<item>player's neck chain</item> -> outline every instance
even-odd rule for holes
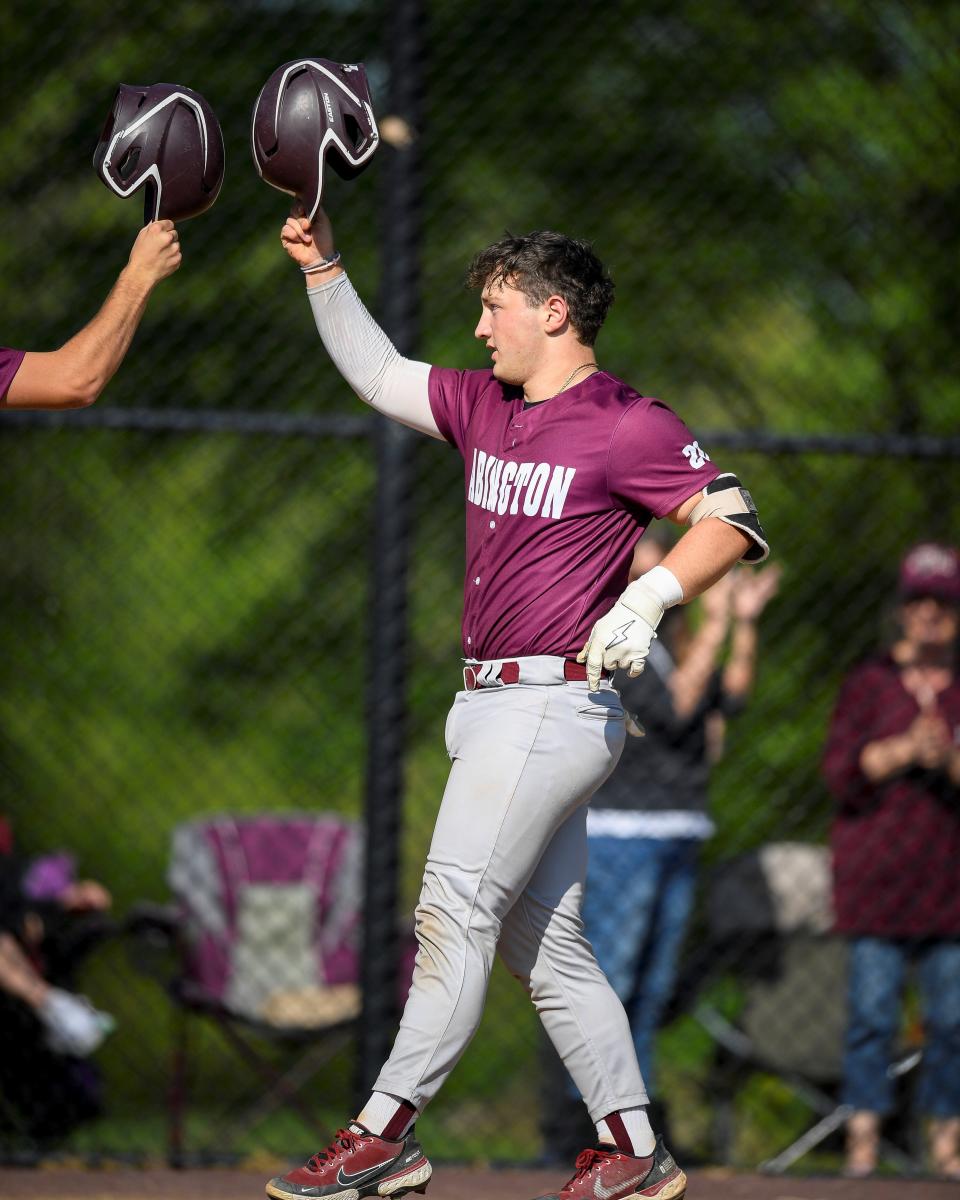
[[[585,369],[592,368],[599,371],[599,367],[596,361],[591,360],[576,367],[568,376],[564,382],[555,394],[559,394],[566,390],[576,375]]]
[[[547,402],[546,401],[563,392],[569,387],[575,376],[582,371],[592,367],[596,371],[600,370],[598,363],[593,360],[581,364],[573,369],[558,390],[550,396],[541,401],[525,401],[525,407]]]

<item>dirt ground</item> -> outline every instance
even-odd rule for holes
[[[110,1169],[80,1170],[59,1166],[34,1169],[0,1169],[0,1196],[5,1200],[247,1200],[262,1200],[264,1176],[247,1171],[214,1170],[192,1171]],[[773,1177],[714,1171],[690,1172],[687,1200],[960,1200],[960,1185],[934,1181],[893,1179],[858,1181],[830,1178]],[[437,1166],[427,1194],[429,1200],[530,1200],[562,1185],[566,1177],[553,1171],[509,1169],[490,1170]]]

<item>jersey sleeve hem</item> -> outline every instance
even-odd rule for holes
[[[443,403],[439,378],[439,368],[431,366],[428,378],[428,396],[431,412],[438,429],[443,439],[451,444],[456,445],[448,415]]]
[[[667,501],[650,510],[657,519],[662,519],[680,507],[694,496],[702,492],[704,488],[722,473],[710,463],[710,475],[700,477],[696,485],[691,488],[685,484]]]
[[[22,364],[26,352],[4,348],[0,348],[0,405],[5,405],[9,389]]]

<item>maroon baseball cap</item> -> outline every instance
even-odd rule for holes
[[[953,547],[935,543],[920,543],[907,552],[901,564],[898,589],[900,597],[905,600],[925,596],[931,596],[960,605],[960,551]]]

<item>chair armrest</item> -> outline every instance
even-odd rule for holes
[[[146,901],[134,903],[128,911],[123,923],[123,932],[131,936],[148,940],[154,944],[165,939],[171,944],[178,939],[181,927],[181,920],[179,910],[175,905]]]
[[[122,928],[129,962],[138,973],[151,979],[168,991],[177,987],[181,969],[183,947],[182,924],[179,911],[175,905],[144,901],[133,904],[124,918]]]

